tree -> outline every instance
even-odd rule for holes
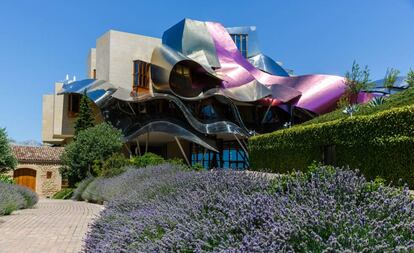
[[[70,186],[74,186],[74,184],[89,176],[96,176],[96,171],[92,171],[92,166],[97,160],[102,162],[115,153],[120,151],[123,144],[122,139],[122,135],[120,131],[107,123],[100,123],[102,124],[80,131],[79,133],[74,141],[65,146],[65,150],[61,158],[63,165],[61,169],[62,176],[68,179]]]
[[[411,68],[410,70],[407,74],[407,76],[406,81],[409,86],[410,87],[414,87],[414,72]]]
[[[397,81],[398,76],[400,73],[400,71],[392,68],[388,68],[386,72],[386,74],[384,80],[384,87],[387,88],[389,93],[394,86],[396,81]]]
[[[77,119],[74,126],[75,132],[75,139],[79,132],[81,131],[89,128],[94,126],[94,119],[93,112],[90,106],[90,100],[87,96],[86,91],[85,89],[83,96],[81,98],[80,102],[78,118]]]
[[[365,66],[364,69],[360,69],[362,68],[354,60],[351,71],[347,71],[345,75],[345,79],[346,89],[345,94],[344,96],[348,98],[350,104],[356,104],[357,102],[358,95],[361,91],[369,89],[372,85],[371,81],[369,77],[369,72],[368,66]]]
[[[0,173],[2,173],[15,168],[17,164],[17,161],[12,152],[11,149],[7,135],[6,131],[4,128],[0,128]]]

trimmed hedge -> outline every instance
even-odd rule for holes
[[[284,173],[294,169],[303,170],[314,161],[323,162],[324,147],[335,146],[335,160],[334,165],[341,166],[347,166],[360,169],[365,176],[370,179],[380,176],[396,184],[400,178],[411,187],[414,187],[414,106],[405,106],[368,115],[350,117],[323,123],[299,126],[253,137],[249,141],[251,168],[255,170]]]

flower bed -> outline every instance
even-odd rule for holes
[[[215,171],[193,172],[183,171],[166,164],[137,170],[129,170],[118,177],[95,180],[85,190],[94,200],[109,201],[101,216],[93,225],[86,239],[84,252],[208,252],[212,251],[241,252],[342,252],[347,250],[359,252],[385,252],[389,251],[406,252],[414,250],[414,202],[407,191],[384,186],[379,183],[370,183],[353,171],[323,167],[304,174],[299,172],[293,175],[272,179],[253,173],[230,171]]]
[[[0,182],[0,215],[6,215],[10,214],[14,211],[20,209],[29,208],[36,204],[38,200],[37,194],[25,187],[13,184],[8,183]]]

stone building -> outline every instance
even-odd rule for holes
[[[18,160],[18,164],[15,170],[8,173],[15,179],[17,184],[26,186],[32,189],[42,197],[50,197],[62,188],[62,178],[59,171],[60,163],[60,156],[65,148],[59,147],[51,147],[43,146],[39,147],[27,146],[12,146],[13,153]]]

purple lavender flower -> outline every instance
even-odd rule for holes
[[[382,185],[373,191],[364,178],[354,171],[322,167],[310,173],[304,174],[299,172],[292,176],[273,179],[253,173],[221,170],[197,172],[182,171],[170,165],[163,165],[144,169],[132,169],[117,177],[97,180],[86,189],[90,197],[108,202],[100,218],[93,224],[85,242],[84,252],[347,252],[392,252],[399,248],[401,252],[414,251],[414,203],[406,189],[400,190]]]

